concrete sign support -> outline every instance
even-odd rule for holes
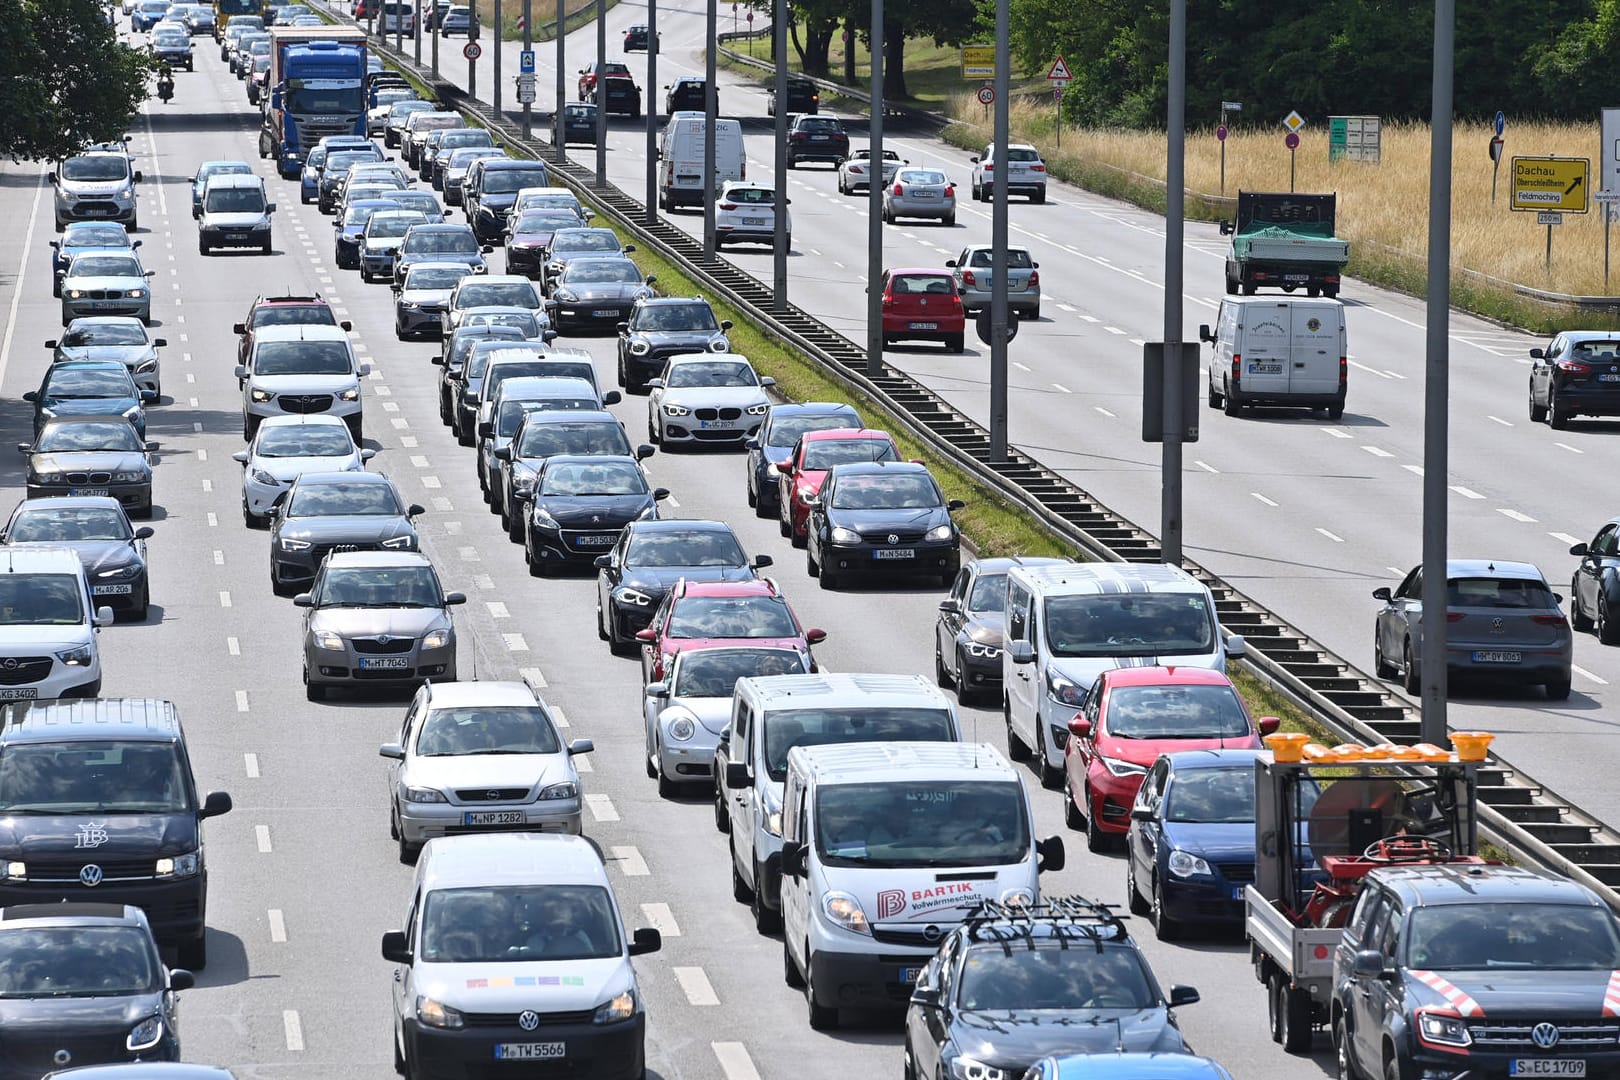
[[[717,254],[716,231],[716,205],[718,194],[718,184],[716,180],[717,72],[717,49],[708,47],[705,51],[705,96],[704,174],[706,185],[704,208],[703,258],[705,263],[714,263]],[[706,42],[717,42],[718,0],[708,0]],[[654,86],[648,86],[649,108],[657,108],[652,104],[656,91]]]
[[[990,313],[990,457],[992,462],[1008,461],[1008,326],[1012,315],[1008,302],[1007,248],[1009,233],[1008,210],[1008,187],[1010,170],[1007,166],[1010,125],[1010,0],[996,0],[995,12],[996,34],[995,116],[992,159],[996,166],[992,180],[992,275]],[[1052,67],[1056,73],[1062,64],[1061,57]]]
[[[785,314],[788,304],[788,240],[786,197],[788,185],[785,149],[787,142],[787,108],[778,107],[773,118],[775,152],[773,156],[774,186],[778,201],[773,249],[772,311]],[[792,13],[784,0],[774,0],[772,29],[775,99],[783,104],[788,100],[787,79],[788,26]]]
[[[1183,356],[1185,160],[1185,130],[1187,25],[1186,0],[1170,0],[1168,64],[1168,126],[1163,343],[1163,356]],[[1166,370],[1162,387],[1161,416],[1162,420],[1160,562],[1180,567],[1183,547],[1183,443],[1187,427],[1183,419],[1186,402],[1183,379]],[[1144,410],[1153,406],[1145,401]],[[1191,353],[1196,358],[1196,344]]]
[[[605,0],[596,0],[597,60],[594,96],[597,103],[596,116],[596,154],[594,186],[599,189],[608,186],[606,157],[608,128],[607,121],[608,94],[605,82],[606,50],[606,20],[607,8]],[[560,23],[558,27],[559,36],[563,35],[565,27]],[[560,112],[564,101],[560,99],[557,105]],[[649,87],[649,99],[653,96]]]
[[[502,81],[502,63],[504,26],[502,6],[502,0],[494,0],[494,19],[495,33],[492,54],[493,75],[492,80],[492,106],[496,117],[501,116],[504,89]]]

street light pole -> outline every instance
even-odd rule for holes
[[[606,55],[606,17],[607,9],[605,0],[596,0],[597,55],[594,95],[597,105],[596,111],[597,135],[595,148],[596,164],[594,186],[600,189],[607,186],[607,113],[609,98],[605,75]],[[564,29],[559,26],[559,35]]]
[[[1422,554],[1421,618],[1421,741],[1444,746],[1447,740],[1447,582],[1448,504],[1449,288],[1455,0],[1435,0],[1427,286]]]
[[[648,65],[646,111],[646,178],[645,223],[650,226],[657,224],[659,219],[658,179],[661,168],[657,146],[658,124],[657,65],[658,59],[657,0],[648,0],[647,47]]]
[[[791,14],[786,0],[775,0],[773,7],[773,47],[775,62],[774,95],[774,188],[777,205],[774,242],[772,310],[779,313],[786,312],[788,305],[788,260],[789,234],[787,220],[789,216],[787,190],[788,186],[785,153],[787,122],[787,27]]]
[[[870,35],[870,88],[871,110],[869,134],[869,163],[867,303],[867,372],[874,376],[881,374],[883,365],[882,301],[883,271],[883,233],[882,210],[883,180],[883,48],[884,0],[872,0]],[[847,47],[854,49],[852,40]]]
[[[1183,383],[1182,379],[1184,198],[1185,192],[1186,0],[1170,0],[1168,104],[1167,196],[1163,330],[1160,559],[1163,563],[1178,567],[1182,560]]]
[[[992,279],[990,313],[990,401],[991,461],[1004,462],[1008,459],[1008,327],[1009,317],[1007,287],[1008,257],[1008,167],[1010,68],[1009,0],[996,0],[996,45],[994,86],[995,100],[992,161],[994,165],[992,181]]]
[[[494,0],[494,26],[493,45],[491,49],[493,70],[492,104],[494,115],[498,120],[501,116],[503,99],[502,62],[504,28],[502,0]]]
[[[707,0],[706,15],[705,83],[704,104],[705,116],[704,139],[704,213],[703,258],[705,263],[712,263],[716,257],[716,204],[718,189],[716,174],[717,74],[716,68],[718,0]]]
[[[567,162],[564,130],[565,104],[567,100],[566,69],[566,0],[556,0],[556,21],[554,27],[556,50],[555,97],[553,117],[554,158],[559,163]]]

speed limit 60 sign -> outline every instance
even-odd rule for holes
[[[991,105],[995,100],[995,90],[993,86],[986,85],[979,88],[977,92],[977,100],[984,105]]]
[[[475,41],[470,41],[464,45],[462,52],[465,58],[470,61],[475,61],[479,59],[482,51],[479,43]]]

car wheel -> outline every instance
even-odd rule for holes
[[[1553,388],[1549,387],[1547,410],[1547,422],[1550,428],[1557,430],[1563,430],[1567,428],[1571,414],[1559,409],[1556,392]]]
[[[1088,784],[1084,790],[1086,813],[1086,837],[1088,850],[1094,853],[1105,853],[1113,848],[1112,837],[1101,829],[1099,815],[1096,810],[1096,804]]]
[[[671,780],[661,766],[655,766],[658,795],[664,799],[674,799],[679,793],[679,784]]]
[[[1031,198],[1031,202],[1038,204],[1043,204],[1046,199],[1046,189],[1043,187],[1036,191]]]
[[[647,429],[649,441],[656,445],[661,445],[662,439],[659,427],[655,425],[653,419],[649,416]]]
[[[199,255],[206,256],[209,254],[209,247],[207,243],[203,238],[199,237],[198,246]]]
[[[1595,612],[1596,630],[1600,643],[1607,645],[1613,645],[1620,644],[1620,622],[1613,618],[1609,603],[1605,600],[1601,600],[1597,603]]]
[[[1010,716],[1010,702],[1004,693],[1002,705],[1009,759],[1016,762],[1028,761],[1030,755],[1029,749],[1015,733]]]
[[[764,936],[781,929],[781,914],[769,908],[763,900],[763,890],[759,887],[763,882],[763,872],[756,862],[754,869],[755,887],[752,891],[750,907],[757,932]]]
[[[1058,789],[1063,780],[1065,771],[1061,765],[1054,767],[1048,763],[1046,756],[1045,738],[1039,733],[1037,720],[1038,764],[1039,777],[1042,787],[1051,790]]]
[[[1148,902],[1144,900],[1136,882],[1134,871],[1134,864],[1127,851],[1126,860],[1127,871],[1126,876],[1126,890],[1128,907],[1131,914],[1141,916],[1145,916],[1151,913],[1151,907]]]
[[[723,790],[717,781],[714,787],[713,812],[717,831],[724,835],[730,835],[731,827],[728,810],[725,804]]]
[[[1566,700],[1571,692],[1571,681],[1567,678],[1548,682],[1544,685],[1548,699],[1558,701]]]
[[[946,351],[952,353],[959,354],[964,351],[965,341],[965,334],[953,334],[947,336],[945,341]]]
[[[421,853],[422,845],[409,843],[404,838],[402,831],[398,843],[398,858],[400,863],[404,865],[415,865]]]
[[[1074,831],[1080,831],[1086,828],[1086,818],[1080,811],[1072,790],[1072,785],[1066,781],[1064,787],[1065,807],[1064,805],[1066,827]]]
[[[1285,981],[1279,975],[1275,980],[1277,988],[1277,1016],[1278,1040],[1288,1054],[1306,1054],[1311,1050],[1313,1039],[1311,1019],[1311,1005],[1309,997],[1299,990],[1287,986]]]
[[[1421,673],[1413,655],[1410,640],[1408,640],[1403,647],[1403,688],[1410,694],[1417,695],[1422,692]]]
[[[143,622],[147,619],[149,611],[149,585],[143,584],[137,602],[131,607],[129,614],[132,622]]]
[[[1209,408],[1218,408],[1222,405],[1223,398],[1222,394],[1217,390],[1215,382],[1211,380],[1206,382],[1206,403]]]
[[[818,1004],[813,976],[807,974],[804,990],[809,1025],[812,1030],[820,1031],[835,1030],[839,1023],[839,1012],[836,1006],[830,1007]],[[808,944],[806,951],[808,968]]]
[[[943,225],[946,227],[954,227],[956,221],[954,213],[945,216],[943,220]]]
[[[507,534],[510,540],[515,543],[525,543],[525,524],[527,516],[526,510],[521,512],[519,508],[510,508],[502,515],[507,527]]]
[[[395,1073],[401,1076],[406,1076],[408,1067],[401,1049],[400,1035],[396,1028],[393,1034],[392,1040],[393,1044],[393,1061]]]
[[[751,904],[754,891],[742,877],[736,865],[734,853],[728,851],[728,855],[731,859],[731,870],[733,897],[736,902],[746,904]]]
[[[809,549],[807,543],[805,548],[806,558],[806,571],[808,576],[815,578],[819,576],[820,571],[818,566]]]
[[[1528,404],[1529,420],[1534,423],[1545,422],[1547,410],[1545,406],[1538,405],[1536,400],[1533,382],[1531,382],[1528,394]]]
[[[1180,937],[1180,924],[1167,914],[1164,907],[1162,886],[1156,874],[1151,885],[1150,911],[1156,938],[1162,941],[1174,941]]]
[[[1340,420],[1344,412],[1344,403],[1341,401],[1337,401],[1328,407],[1328,419],[1335,421]]]
[[[177,962],[179,967],[195,972],[205,969],[207,965],[207,944],[205,931],[195,937],[180,943],[177,947]]]
[[[784,982],[791,988],[801,990],[804,986],[804,980],[793,959],[785,939],[783,945],[783,967]]]
[[[1571,580],[1570,591],[1570,622],[1573,630],[1583,632],[1592,631],[1594,624],[1593,619],[1586,615],[1580,601],[1578,585],[1579,578],[1578,574]]]
[[[1224,416],[1235,417],[1239,415],[1241,408],[1240,404],[1231,392],[1230,388],[1225,382],[1223,377],[1223,388],[1222,399]]]
[[[318,702],[326,700],[327,694],[327,688],[320,684],[309,681],[307,668],[304,673],[304,679],[307,701]]]
[[[945,665],[936,639],[935,654],[936,684],[943,689],[950,689],[955,683]]]
[[[1383,654],[1381,640],[1375,629],[1374,653],[1375,665],[1375,677],[1382,679],[1394,678],[1396,672],[1393,666],[1388,663]]]

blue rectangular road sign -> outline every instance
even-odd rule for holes
[[[531,49],[520,51],[520,74],[534,74],[536,70],[535,59],[535,51]]]

